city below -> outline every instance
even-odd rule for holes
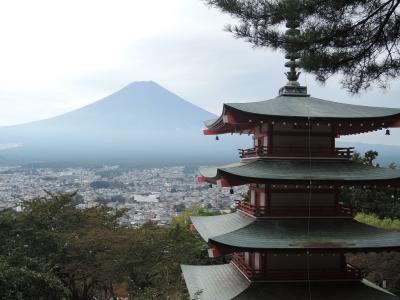
[[[63,168],[50,168],[19,166],[0,166],[0,211],[9,208],[20,210],[22,202],[41,197],[46,197],[50,193],[78,192],[75,198],[78,207],[83,209],[98,205],[105,205],[109,207],[128,210],[125,216],[121,221],[123,225],[138,227],[148,221],[152,221],[163,226],[169,224],[172,217],[179,215],[182,211],[196,205],[214,211],[229,211],[236,200],[240,200],[247,191],[247,187],[235,187],[233,195],[229,189],[215,186],[211,188],[206,184],[197,182],[196,169],[191,169],[181,166],[145,169],[129,169],[117,165],[94,168],[73,167]]]

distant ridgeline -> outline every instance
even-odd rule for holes
[[[237,155],[236,149],[250,147],[249,140],[242,136],[222,136],[218,142],[212,137],[200,135],[204,120],[214,119],[216,116],[190,103],[155,83],[151,82],[135,82],[107,97],[80,109],[52,118],[20,125],[0,128],[0,164],[21,163],[56,167],[87,164],[119,163],[136,166],[167,165],[178,165],[197,166],[203,164],[218,164],[232,161]],[[392,146],[357,144],[355,149],[362,153],[371,149],[379,152],[378,162],[384,166],[392,162],[400,162],[400,146]]]
[[[338,145],[342,147],[346,147],[353,146],[355,147],[355,151],[359,152],[362,155],[366,153],[367,151],[372,150],[377,151],[379,155],[378,155],[376,159],[376,163],[380,164],[382,166],[387,166],[393,163],[400,167],[400,146],[384,145],[373,144],[353,143],[343,143],[339,142]]]
[[[247,145],[248,141],[240,137],[225,136],[219,143],[212,137],[205,137],[200,134],[204,120],[215,118],[214,115],[196,106],[172,93],[152,81],[133,83],[105,98],[80,109],[50,119],[14,126],[0,128],[0,145],[18,145],[14,147],[0,147],[0,164],[19,163],[95,163],[113,162],[144,166],[153,165],[174,165],[178,164],[191,165],[210,163],[210,158],[216,162],[232,160],[236,155],[236,149]]]

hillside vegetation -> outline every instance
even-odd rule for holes
[[[373,226],[389,230],[400,230],[400,189],[396,188],[388,188],[380,189],[356,187],[342,190],[341,201],[351,204],[357,213],[355,218],[359,221]],[[371,253],[366,253],[348,254],[348,262],[361,269],[366,278],[380,285],[385,281],[389,290],[400,295],[400,252],[383,252],[377,253],[373,252]],[[376,151],[369,150],[362,156],[356,153],[354,160],[367,165],[379,167],[375,162],[378,155]],[[396,168],[396,164],[390,164],[390,168]]]
[[[70,300],[109,299],[114,296],[127,297],[131,299],[185,299],[187,296],[181,281],[180,263],[201,264],[209,261],[205,244],[196,236],[178,222],[170,228],[160,227],[149,222],[139,229],[121,227],[118,223],[118,219],[125,211],[111,210],[103,206],[83,210],[76,207],[73,200],[73,194],[54,195],[24,203],[23,212],[6,211],[0,212],[0,299],[29,300],[61,299]]]
[[[377,215],[373,214],[358,213],[355,218],[358,221],[372,226],[389,230],[400,230],[400,219],[394,219],[386,218],[380,219]]]
[[[105,206],[82,209],[76,208],[75,194],[50,194],[45,198],[40,198],[24,203],[22,212],[9,210],[0,212],[0,300],[52,300],[56,299],[71,300],[103,300],[118,297],[133,299],[189,299],[181,275],[180,264],[206,264],[227,262],[228,258],[223,257],[216,260],[209,260],[207,253],[207,246],[198,235],[189,231],[190,215],[211,215],[209,211],[195,207],[173,219],[170,227],[162,227],[149,223],[137,229],[120,226],[118,220],[126,211],[110,209]],[[341,201],[351,204],[358,213],[356,219],[367,224],[391,230],[400,230],[400,218],[399,189],[375,189],[349,188],[342,191]],[[400,293],[400,254],[396,252],[384,252],[382,253],[368,253],[348,254],[348,262],[361,269],[369,280],[379,284],[386,280],[388,289],[396,293]],[[361,163],[372,164],[377,154],[372,152],[359,159]]]

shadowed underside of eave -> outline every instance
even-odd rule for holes
[[[254,127],[252,124],[261,122],[266,123],[274,121],[289,121],[291,120],[309,122],[308,121],[338,123],[358,123],[369,124],[373,123],[379,126],[372,130],[367,126],[355,128],[337,128],[337,133],[344,134],[351,134],[365,132],[382,128],[393,127],[398,127],[400,119],[400,108],[375,107],[349,104],[319,99],[313,97],[279,96],[272,99],[264,101],[241,103],[230,103],[224,104],[223,111],[220,117],[216,119],[206,121],[205,126],[211,132],[217,133],[238,132]],[[235,120],[234,122],[226,123],[223,118],[228,115]]]
[[[232,263],[224,265],[200,266],[181,265],[185,280],[191,299],[206,300],[227,300],[231,299],[242,300],[257,300],[261,299],[276,300],[309,300],[311,290],[312,300],[395,300],[399,298],[366,280],[358,281],[353,281],[311,282],[310,286],[305,282],[274,282],[252,283],[246,279],[234,265]]]
[[[347,184],[352,184],[350,183],[371,185],[376,184],[385,184],[400,185],[400,170],[396,170],[388,168],[383,168],[370,166],[351,161],[335,160],[317,160],[285,159],[258,159],[258,160],[242,162],[219,167],[204,167],[199,170],[201,176],[208,182],[214,183],[223,177],[228,180],[231,185],[235,185],[260,182],[264,181],[269,182],[331,182]]]
[[[226,215],[209,217],[192,217],[192,221],[197,230],[206,242],[229,249],[248,250],[274,250],[285,251],[311,249],[353,251],[374,250],[379,251],[393,249],[400,249],[400,232],[381,229],[364,224],[351,219],[339,219],[332,218],[326,219],[267,219],[257,220],[239,212]]]

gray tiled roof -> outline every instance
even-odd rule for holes
[[[181,266],[185,280],[191,299],[206,300],[213,300],[232,299],[247,289],[250,285],[250,283],[233,264],[226,264],[224,265],[200,266],[183,265]]]
[[[277,116],[302,117],[323,118],[339,118],[343,119],[370,118],[377,118],[390,116],[400,114],[400,108],[394,108],[376,107],[356,105],[342,103],[324,100],[312,97],[279,96],[270,100],[256,102],[242,103],[230,103],[224,104],[225,108],[233,108],[244,112],[262,115]]]
[[[246,215],[240,212],[228,214],[225,215],[211,216],[207,217],[206,222],[204,222],[204,217],[200,217],[192,216],[191,219],[197,230],[204,240],[207,241],[211,238],[228,233],[233,231],[244,227],[254,222],[255,218]]]
[[[228,215],[209,217],[197,217],[192,219],[197,230],[205,240],[206,242],[215,243],[239,249],[277,249],[281,250],[302,249],[351,249],[355,250],[370,249],[389,249],[400,248],[400,232],[381,229],[364,224],[351,219],[312,219],[309,221],[306,219],[266,219],[254,220],[244,218],[241,213],[236,213]]]
[[[381,168],[369,166],[352,161],[338,160],[307,160],[263,159],[261,160],[243,162],[220,167],[201,168],[199,171],[202,176],[211,179],[217,178],[225,173],[229,175],[233,175],[253,179],[278,180],[302,180],[325,181],[372,181],[400,179],[400,170],[396,170],[388,168]]]
[[[232,263],[231,264],[207,266],[197,266],[181,265],[186,283],[191,299],[206,300],[228,300],[232,299],[241,300],[258,300],[262,299],[275,300],[310,300],[310,290],[313,300],[394,300],[399,298],[366,280],[356,281],[311,282],[310,286],[305,282],[274,282],[250,283],[238,270]]]

